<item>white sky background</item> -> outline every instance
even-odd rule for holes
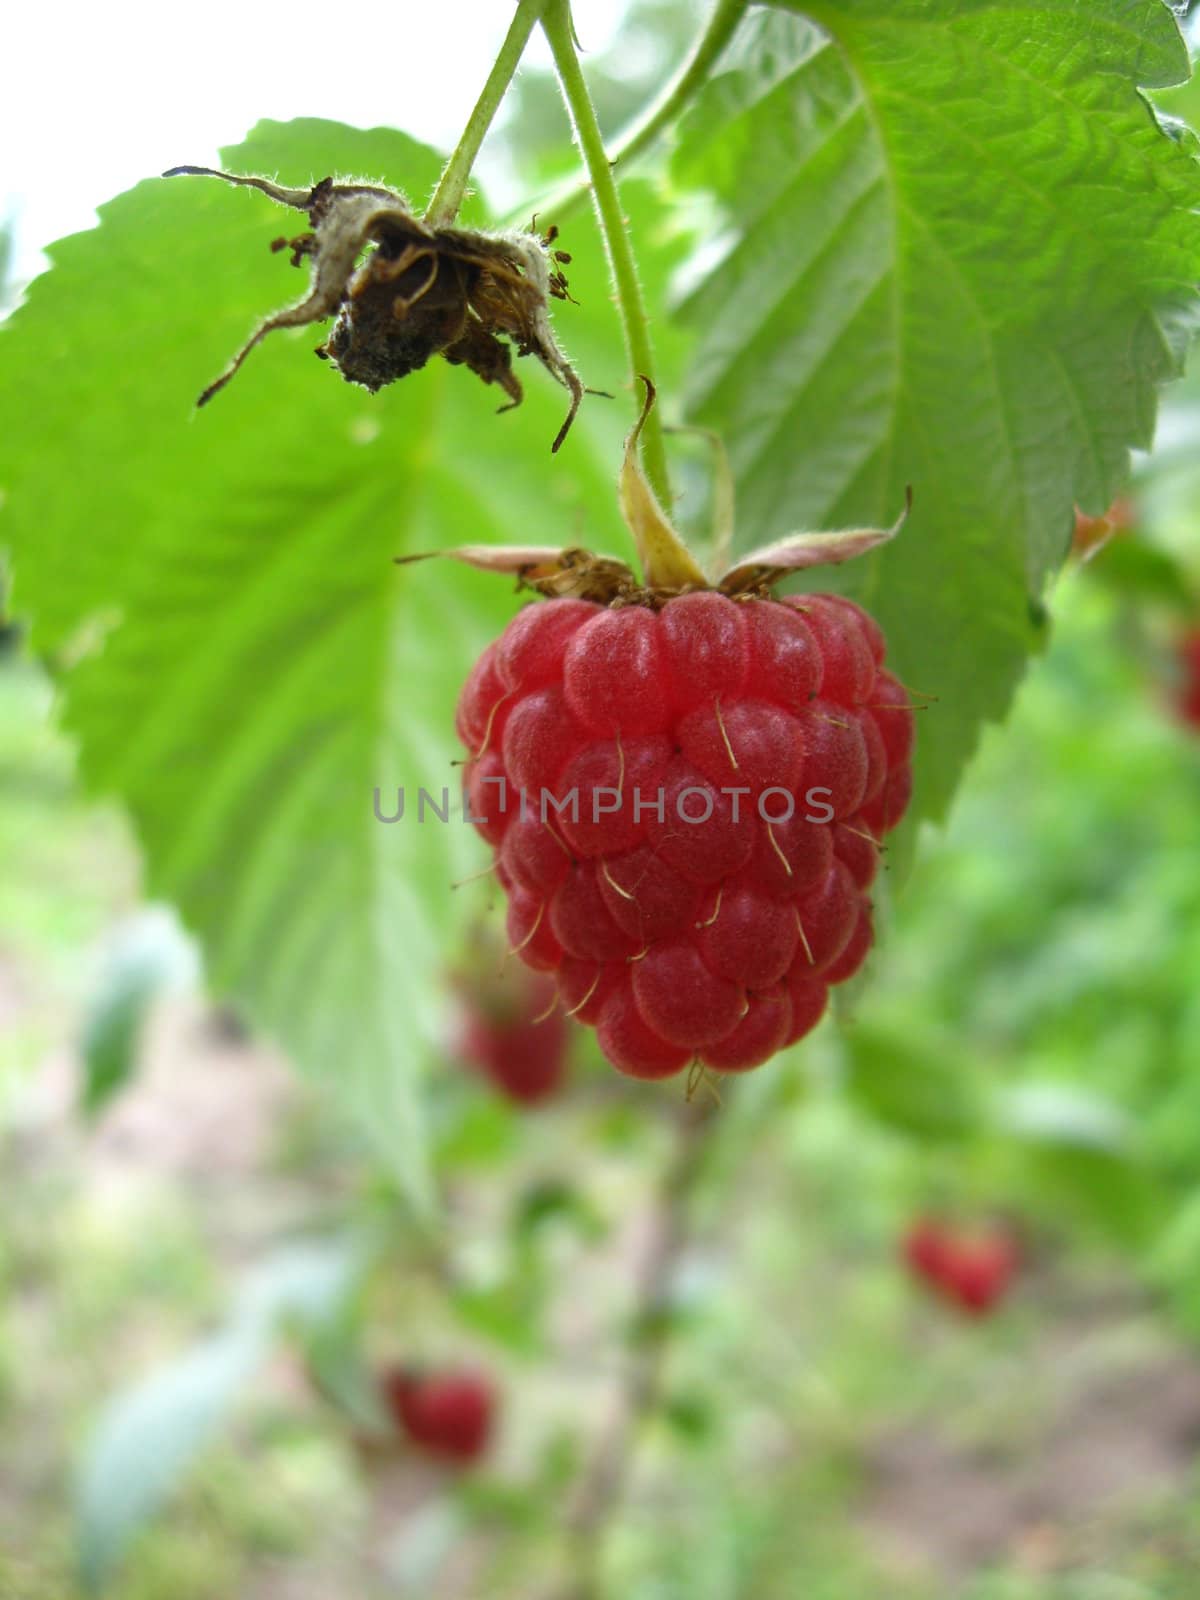
[[[40,271],[44,244],[93,224],[96,204],[177,163],[214,164],[219,145],[237,142],[259,118],[326,117],[359,126],[391,125],[448,151],[456,141],[514,11],[512,0],[351,0],[339,6],[273,5],[263,0],[200,0],[194,4],[133,3],[44,5],[33,2],[10,8],[0,38],[6,68],[0,99],[0,217],[16,224],[14,276],[20,282]],[[585,51],[599,51],[612,41],[627,0],[573,0],[577,29]],[[536,32],[525,59],[548,68],[550,55]]]

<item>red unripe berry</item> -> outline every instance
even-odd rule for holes
[[[509,943],[527,965],[554,976],[565,1012],[595,1026],[601,1047],[619,1070],[643,1078],[666,1077],[696,1060],[723,1072],[752,1067],[814,1028],[825,1010],[829,986],[852,977],[868,954],[873,934],[868,900],[883,837],[902,817],[910,795],[913,716],[904,690],[885,669],[884,635],[865,611],[839,596],[738,599],[705,590],[657,604],[540,600],[522,611],[471,672],[456,719],[469,756],[466,791],[481,834],[497,849],[497,877],[509,898]]]
[[[397,1426],[421,1452],[450,1464],[465,1465],[477,1459],[486,1449],[492,1430],[497,1399],[491,1382],[481,1373],[470,1371],[419,1373],[402,1367],[385,1370],[380,1380],[384,1400]]]

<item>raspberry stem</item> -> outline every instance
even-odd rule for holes
[[[564,99],[588,174],[623,326],[632,380],[641,375],[653,380],[653,352],[648,319],[642,297],[630,235],[622,212],[619,194],[587,85],[577,57],[569,0],[548,0],[541,21],[551,51]],[[646,419],[640,443],[645,474],[664,509],[670,507],[671,496],[661,421],[655,408]]]
[[[672,125],[705,83],[748,8],[749,0],[716,0],[710,15],[685,60],[657,98],[633,119],[616,137],[611,147],[610,164],[612,168],[632,163]],[[558,221],[575,210],[588,199],[592,189],[591,178],[571,181],[538,208]]]
[[[462,203],[473,166],[480,148],[515,73],[532,32],[546,6],[546,0],[520,0],[511,24],[457,146],[444,169],[425,216],[425,221],[433,227],[445,227],[453,222]]]
[[[694,1198],[707,1172],[713,1146],[715,1104],[683,1106],[675,1119],[675,1148],[656,1199],[650,1242],[635,1279],[632,1329],[636,1336],[616,1399],[616,1406],[583,1474],[569,1518],[576,1575],[569,1600],[595,1600],[602,1549],[612,1519],[622,1503],[643,1429],[661,1402],[673,1328],[670,1297],[681,1260],[688,1246]]]

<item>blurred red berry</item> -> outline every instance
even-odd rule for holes
[[[1200,728],[1200,627],[1193,627],[1182,633],[1175,642],[1175,655],[1178,674],[1174,697],[1175,711],[1189,727]]]
[[[903,1244],[904,1256],[910,1268],[915,1274],[932,1283],[939,1283],[947,1264],[949,1240],[943,1228],[936,1222],[929,1219],[924,1219],[913,1225],[906,1235]]]
[[[1015,1274],[1018,1259],[1015,1250],[1008,1238],[996,1237],[960,1246],[946,1282],[946,1292],[966,1313],[973,1315],[985,1315],[1005,1295]]]
[[[964,1235],[933,1219],[922,1219],[909,1230],[903,1242],[903,1253],[910,1270],[940,1297],[970,1316],[984,1316],[999,1302],[1011,1286],[1019,1262],[1015,1242],[1005,1234]]]
[[[492,1430],[497,1397],[490,1381],[477,1371],[419,1372],[404,1368],[391,1368],[380,1377],[384,1400],[396,1425],[421,1452],[450,1463],[466,1464],[478,1458],[486,1449]]]
[[[460,980],[461,1016],[457,1047],[463,1059],[478,1070],[495,1088],[517,1104],[533,1105],[553,1097],[562,1088],[567,1074],[571,1025],[563,1010],[553,978],[529,970],[515,961],[508,961],[500,971],[484,971],[475,982]]]

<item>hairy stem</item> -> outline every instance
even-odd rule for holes
[[[548,0],[542,20],[574,131],[586,167],[605,245],[629,358],[631,381],[641,376],[653,382],[653,348],[633,252],[616,185],[589,92],[576,52],[568,0]],[[661,421],[656,407],[646,420],[642,436],[642,459],[646,475],[663,507],[669,511],[671,499]]]
[[[654,100],[617,135],[610,152],[611,168],[630,164],[657,140],[676,120],[702,86],[748,8],[749,0],[716,0],[708,20],[677,72]],[[558,221],[587,201],[592,186],[590,177],[567,184],[539,206],[539,211]]]
[[[510,27],[462,135],[442,174],[425,216],[426,222],[435,227],[447,226],[454,221],[465,194],[471,171],[483,141],[515,73],[531,34],[545,7],[546,0],[520,0]]]

